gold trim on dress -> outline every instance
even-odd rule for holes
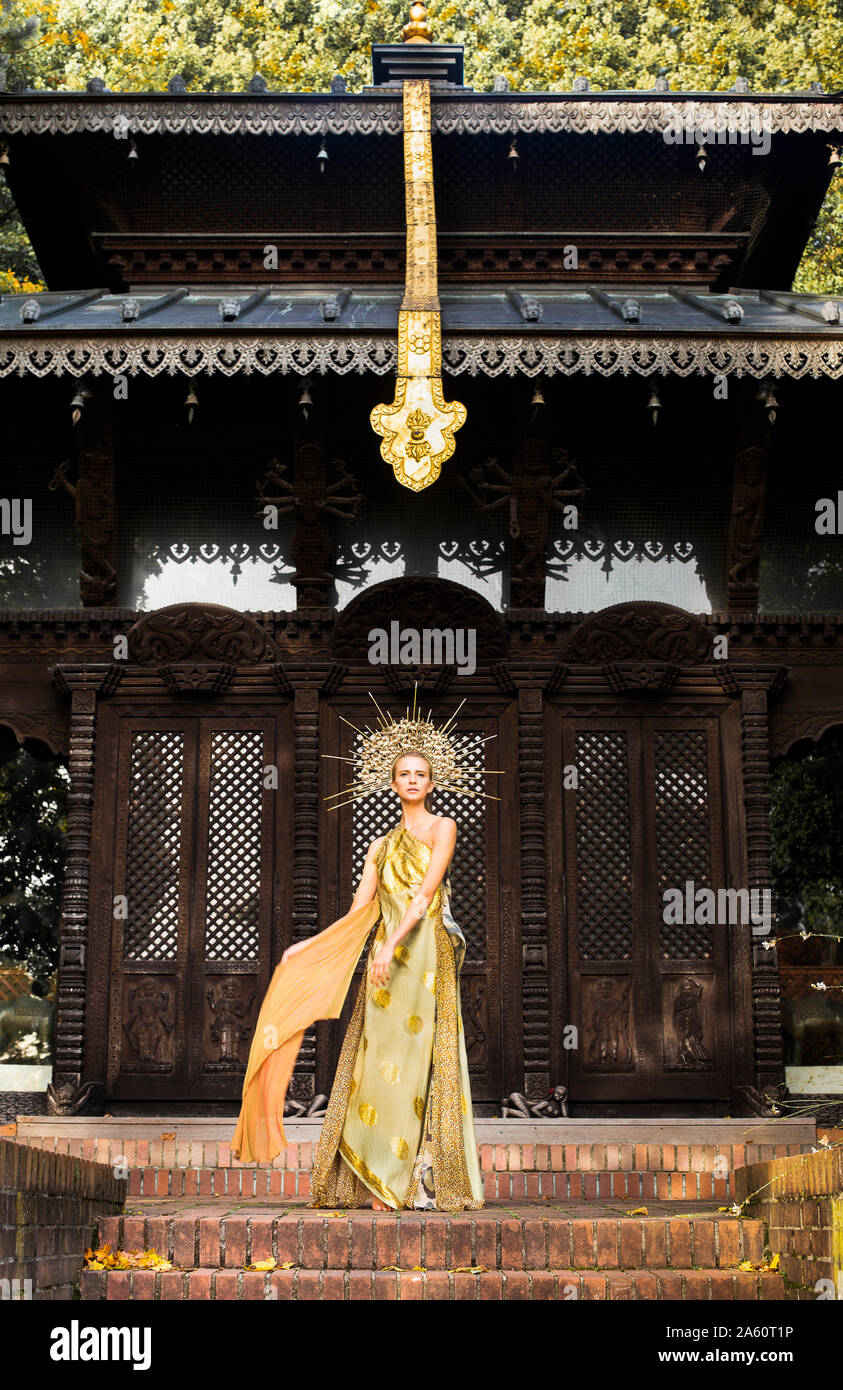
[[[339,1151],[343,1159],[354,1171],[358,1178],[373,1189],[377,1195],[394,1207],[400,1208],[402,1204],[370,1169],[361,1156],[355,1153],[343,1138],[339,1141]]]

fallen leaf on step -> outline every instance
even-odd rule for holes
[[[640,1207],[622,1213],[627,1216],[648,1216],[648,1208],[644,1207]]]
[[[768,1267],[771,1270],[776,1270],[779,1268],[780,1258],[779,1254],[777,1253],[772,1256],[772,1258]]]
[[[291,1262],[285,1262],[279,1265],[277,1269],[283,1270],[287,1270],[291,1269],[296,1268],[295,1262],[289,1261]]]
[[[447,1272],[471,1274],[477,1274],[483,1272],[487,1272],[488,1267],[479,1265],[475,1266],[470,1266],[454,1267]]]
[[[249,1271],[253,1271],[264,1272],[276,1269],[277,1265],[277,1261],[275,1257],[268,1257],[267,1259],[255,1262],[245,1267]]]
[[[163,1141],[170,1141],[175,1140],[176,1136],[175,1132],[168,1133],[162,1133],[159,1138]]]

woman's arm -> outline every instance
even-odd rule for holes
[[[457,831],[456,822],[450,817],[442,817],[434,829],[433,848],[429,865],[417,892],[406,909],[396,930],[381,947],[374,959],[370,972],[372,983],[382,984],[386,981],[395,949],[425,915],[453,857]]]
[[[377,866],[375,862],[375,857],[385,837],[381,836],[370,844],[357,889],[349,909],[349,913],[373,901],[377,893],[378,885]],[[282,955],[282,964],[292,955],[303,948],[313,937],[304,942],[296,943],[288,948]]]
[[[360,880],[349,911],[352,911],[371,902],[377,894],[378,886],[378,875],[375,860],[378,851],[386,836],[381,836],[371,843],[368,850]]]

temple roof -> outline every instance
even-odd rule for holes
[[[104,130],[112,132],[115,118],[129,119],[135,133],[156,133],[399,134],[402,128],[401,89],[385,85],[354,92],[302,93],[255,90],[226,93],[175,91],[160,92],[56,91],[27,89],[16,93],[0,93],[0,134],[69,133]],[[726,133],[730,122],[747,131],[762,118],[770,132],[843,131],[843,94],[815,90],[788,93],[720,92],[629,89],[561,92],[476,92],[468,88],[432,85],[432,128],[436,133],[599,132],[662,132],[688,113]]]
[[[443,334],[443,367],[446,373],[523,374],[594,372],[745,373],[751,375],[843,375],[843,299],[763,290],[718,294],[692,292],[680,287],[602,284],[563,290],[556,285],[440,291]],[[19,372],[82,374],[86,372],[248,372],[369,371],[384,375],[396,368],[395,325],[402,295],[400,287],[323,285],[280,290],[251,286],[147,289],[130,295],[113,295],[100,290],[5,296],[0,301],[0,377]]]

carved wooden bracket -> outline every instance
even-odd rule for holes
[[[632,692],[651,691],[657,693],[664,693],[670,690],[681,674],[680,667],[670,663],[653,662],[649,663],[616,663],[603,667],[603,673],[611,688],[617,694]]]
[[[157,670],[171,695],[211,695],[222,694],[229,688],[236,674],[237,666],[229,663],[213,664],[180,663],[162,665]]]
[[[414,686],[418,687],[419,692],[426,690],[431,693],[444,694],[449,689],[457,674],[457,666],[409,665],[388,665],[381,668],[385,682],[393,693],[400,695],[413,690]]]
[[[739,696],[742,692],[765,691],[768,697],[774,697],[782,688],[788,677],[790,668],[783,665],[767,666],[755,665],[738,665],[723,662],[714,664],[714,674],[724,692],[733,697]]]

